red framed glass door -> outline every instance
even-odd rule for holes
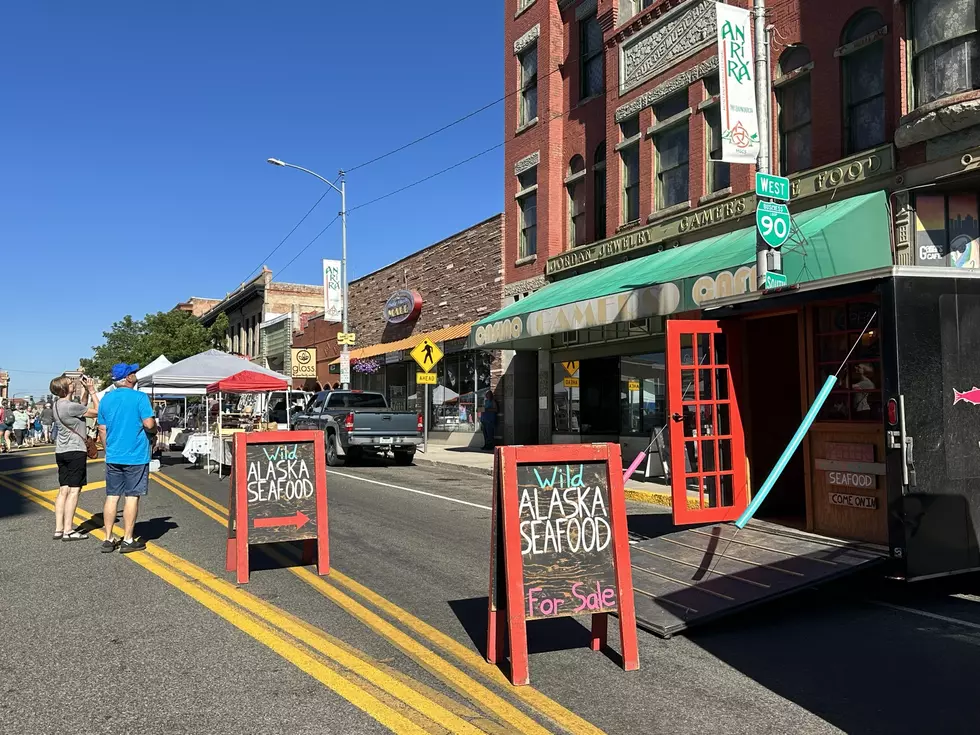
[[[746,467],[743,429],[736,399],[730,362],[739,355],[736,331],[718,321],[668,320],[666,366],[669,419],[673,518],[676,525],[735,520],[747,505]]]

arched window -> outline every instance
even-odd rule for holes
[[[978,3],[974,0],[914,0],[912,7],[910,36],[912,43],[913,65],[913,83],[915,94],[915,107],[955,94],[980,88],[980,44],[978,40]]]
[[[568,174],[565,180],[568,198],[568,239],[570,247],[576,247],[584,244],[587,240],[585,224],[586,204],[585,180],[586,174],[584,159],[581,155],[574,155],[569,163]]]
[[[844,99],[845,152],[849,154],[870,148],[885,142],[884,43],[881,37],[874,38],[873,34],[880,31],[885,24],[881,14],[874,10],[866,9],[858,13],[846,26],[842,42],[842,68]],[[873,38],[870,43],[855,44],[854,48],[848,49],[848,44]]]
[[[780,172],[784,175],[808,169],[812,164],[812,125],[811,91],[809,73],[811,58],[809,50],[804,45],[794,45],[785,50],[779,61],[779,76],[774,82],[778,104],[778,115]]]
[[[594,197],[594,239],[600,240],[606,237],[606,144],[604,140],[596,149],[593,159]]]

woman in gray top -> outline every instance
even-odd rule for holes
[[[92,405],[83,405],[66,399],[74,392],[73,380],[63,375],[51,380],[50,390],[57,397],[53,407],[54,419],[58,428],[55,450],[58,468],[60,489],[55,502],[56,517],[54,539],[68,541],[88,538],[87,534],[79,532],[73,524],[81,487],[87,483],[86,418],[93,418],[97,416],[99,401],[93,379],[83,376],[81,382]]]

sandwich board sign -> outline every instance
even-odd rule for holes
[[[598,651],[606,644],[608,613],[618,614],[623,669],[636,670],[639,666],[620,446],[616,444],[584,445],[506,446],[495,449],[491,533],[487,660],[493,664],[509,653],[511,682],[515,685],[529,684],[526,621],[572,616],[591,615],[592,632],[591,649]]]
[[[322,431],[265,432],[239,433],[234,436],[226,560],[226,571],[236,571],[239,585],[249,581],[248,546],[258,544],[304,541],[303,563],[312,563],[315,552],[318,574],[325,575],[329,573],[327,498],[324,436]]]

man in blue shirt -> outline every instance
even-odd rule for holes
[[[156,422],[149,398],[146,394],[135,390],[139,365],[120,363],[113,366],[111,373],[116,389],[106,393],[99,405],[97,420],[99,435],[105,448],[106,498],[104,508],[105,540],[100,551],[110,554],[118,546],[122,554],[145,549],[145,542],[133,537],[139,500],[148,490],[151,437],[156,433]],[[125,497],[123,512],[124,537],[121,543],[112,535],[120,496]]]

